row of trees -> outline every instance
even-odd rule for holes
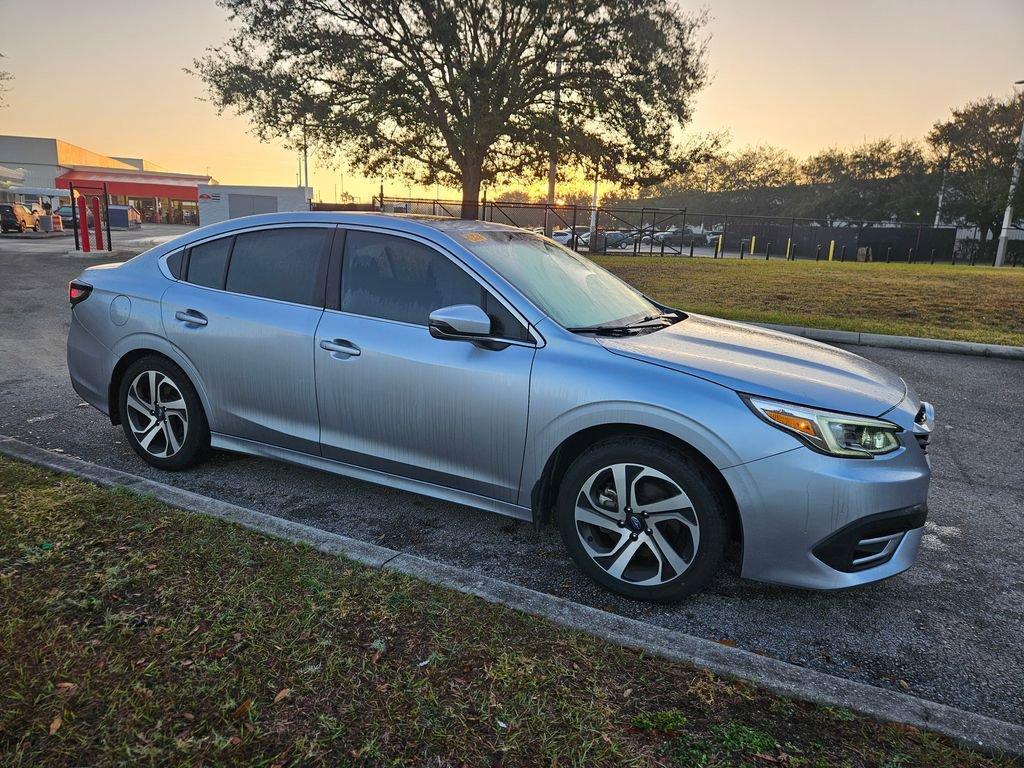
[[[839,219],[933,221],[942,192],[941,220],[979,227],[981,243],[998,234],[1005,205],[1013,161],[1024,116],[1024,95],[1000,99],[988,97],[953,110],[949,118],[938,121],[921,141],[881,139],[848,149],[828,148],[801,161],[782,148],[767,146],[750,147],[736,152],[720,152],[659,184],[639,190],[639,194],[608,196],[607,203],[657,200],[662,205],[700,211],[758,215],[796,216],[824,221]],[[1015,209],[1024,211],[1024,190],[1019,189]]]

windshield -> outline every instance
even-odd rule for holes
[[[659,309],[630,286],[589,260],[540,236],[527,232],[477,231],[453,235],[470,251],[512,284],[538,307],[560,325],[566,328],[581,328],[630,322],[661,313]]]

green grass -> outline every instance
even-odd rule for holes
[[[739,320],[878,333],[1016,345],[1024,345],[1024,269],[868,263],[797,262],[645,256],[607,256],[596,261],[662,302],[688,311]]]
[[[508,609],[395,574],[370,569],[163,505],[128,492],[115,492],[8,460],[0,460],[0,766],[146,765],[517,766],[785,765],[790,766],[1009,766],[1010,762],[980,755],[913,728],[881,724],[851,713],[777,698],[749,685],[617,647]]]

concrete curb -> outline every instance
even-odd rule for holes
[[[968,746],[1024,758],[1024,727],[904,694],[837,677],[683,633],[663,629],[503,581],[283,519],[141,477],[54,453],[0,434],[0,454],[63,473],[71,474],[108,487],[122,486],[188,511],[221,519],[276,538],[310,545],[322,552],[345,557],[368,566],[393,570],[552,621],[556,624],[667,659],[686,663],[723,676],[747,680],[775,693],[822,705],[845,707],[884,721],[903,723],[938,733]]]
[[[813,328],[765,323],[747,323],[755,326],[775,330],[832,344],[859,345],[900,349],[958,354],[1009,359],[1024,360],[1024,347],[938,339],[866,333],[861,332]]]

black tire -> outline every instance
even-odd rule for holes
[[[726,503],[699,463],[665,443],[647,437],[626,437],[598,442],[577,457],[564,475],[559,488],[556,509],[557,521],[563,541],[574,562],[588,577],[609,590],[634,599],[663,603],[675,602],[704,588],[722,564],[728,537]],[[665,475],[688,497],[693,506],[684,513],[698,524],[697,546],[689,539],[689,562],[681,574],[670,571],[664,575],[670,577],[655,585],[640,585],[612,575],[589,554],[582,541],[583,531],[593,531],[584,524],[580,528],[576,519],[576,506],[586,484],[596,473],[617,464],[647,467]],[[689,534],[675,533],[676,541]],[[623,524],[622,533],[631,533]],[[623,548],[630,542],[622,538]],[[684,526],[676,524],[680,531],[685,531]],[[609,555],[605,560],[613,560],[615,556]],[[659,527],[664,539],[665,530]]]
[[[130,445],[140,457],[152,466],[165,471],[180,471],[201,462],[208,453],[210,445],[210,432],[201,401],[192,383],[182,369],[170,360],[158,355],[149,355],[136,361],[129,366],[121,378],[118,394],[118,404],[122,427]],[[145,422],[144,417],[135,410],[131,411],[128,402],[129,391],[134,383],[141,375],[151,371],[166,378],[178,390],[185,405],[187,429],[183,430],[184,438],[177,450],[166,456],[155,455],[144,447],[136,433],[136,428]],[[157,435],[157,440],[164,440],[169,452],[172,446],[163,433]],[[154,428],[157,423],[155,414],[151,423]],[[180,427],[181,418],[175,420]]]

